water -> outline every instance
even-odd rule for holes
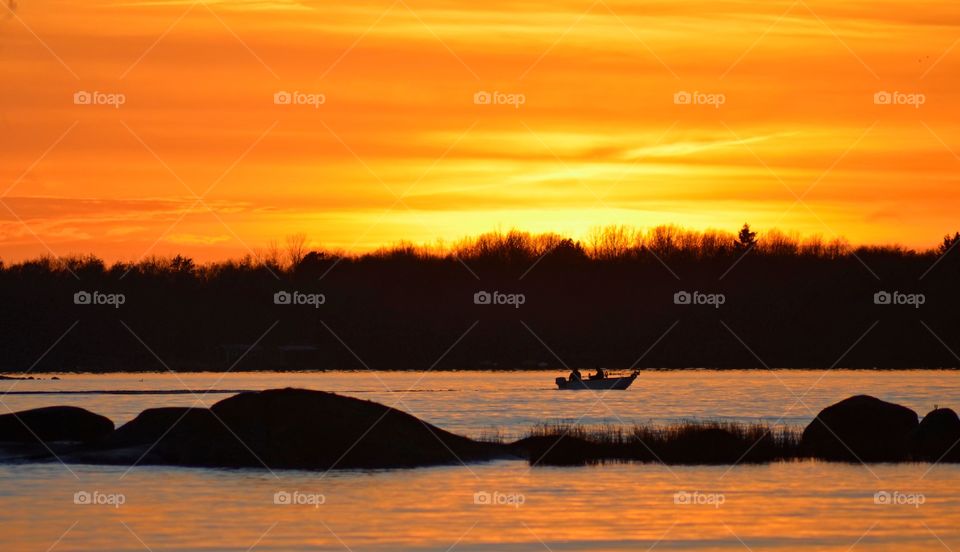
[[[807,461],[755,466],[691,467],[627,464],[574,468],[530,468],[522,461],[499,462],[407,470],[311,472],[71,465],[69,469],[57,463],[0,466],[0,549],[7,550],[399,550],[762,550],[960,550],[960,468],[948,465],[913,464],[860,466]],[[629,391],[604,394],[552,390],[553,372],[511,372],[228,374],[62,375],[62,381],[0,381],[1,403],[14,410],[56,404],[82,405],[122,423],[146,407],[197,404],[194,394],[15,394],[42,391],[261,389],[287,385],[337,391],[398,406],[452,431],[476,435],[495,429],[509,435],[520,434],[533,423],[551,419],[590,423],[660,423],[702,417],[803,425],[825,405],[855,393],[868,393],[925,412],[936,405],[960,407],[960,372],[748,371],[644,372]],[[78,491],[98,500],[123,504],[74,504]],[[210,394],[199,398],[208,405],[228,395]]]
[[[718,418],[805,426],[822,407],[854,394],[865,393],[908,406],[922,415],[937,405],[960,407],[960,371],[908,371],[792,370],[766,371],[734,370],[644,371],[629,390],[604,393],[557,391],[553,381],[560,373],[548,371],[496,372],[451,371],[439,372],[198,373],[178,374],[161,373],[93,375],[60,374],[61,380],[0,381],[0,401],[13,410],[53,405],[73,405],[89,408],[122,424],[146,408],[162,406],[209,406],[233,393],[219,394],[214,391],[256,390],[290,386],[331,391],[388,404],[407,411],[448,430],[472,436],[497,428],[509,437],[521,434],[534,424],[545,421],[577,421],[588,424],[667,423],[685,419]],[[170,394],[106,395],[95,392],[118,390],[149,392],[167,390]],[[92,394],[19,394],[56,391],[88,392]]]

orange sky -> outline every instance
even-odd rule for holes
[[[47,253],[93,252],[112,260],[182,252],[204,259],[241,255],[290,234],[305,232],[313,246],[363,250],[402,239],[428,242],[512,227],[584,237],[597,224],[629,224],[642,227],[665,223],[734,230],[744,222],[867,243],[896,242],[924,248],[960,227],[960,116],[960,3],[887,1],[629,2],[616,0],[535,2],[419,0],[329,2],[145,0],[20,0],[13,13],[0,8],[0,255],[6,261]],[[677,91],[723,94],[722,106],[674,104]],[[74,104],[76,91],[125,95],[122,106]],[[877,105],[873,94],[882,91],[923,95],[923,105]],[[524,95],[521,106],[474,104],[477,91]],[[276,105],[277,91],[324,95],[323,105]]]

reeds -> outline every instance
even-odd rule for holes
[[[637,425],[632,427],[612,426],[591,426],[560,424],[540,424],[532,428],[524,438],[513,445],[535,465],[564,465],[614,461],[660,462],[667,464],[714,464],[761,463],[804,458],[801,448],[801,430],[793,427],[710,421],[684,421],[677,424],[662,426]]]

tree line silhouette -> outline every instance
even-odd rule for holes
[[[759,234],[746,225],[738,232],[694,231],[670,225],[642,231],[626,226],[597,227],[583,242],[555,234],[492,232],[447,245],[400,244],[361,255],[310,249],[303,234],[240,259],[200,264],[183,256],[107,264],[97,257],[41,258],[0,266],[0,369],[7,371],[106,371],[304,369],[463,369],[582,368],[795,367],[918,368],[957,367],[959,350],[957,285],[960,266],[960,233],[946,236],[938,246],[921,251],[898,246],[853,246],[841,239],[804,238],[774,230]],[[922,305],[899,298],[923,295]],[[722,303],[696,300],[722,294]],[[522,302],[497,299],[522,295]],[[687,302],[676,298],[685,291],[692,299]],[[103,300],[122,295],[123,302]]]

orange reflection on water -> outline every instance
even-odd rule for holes
[[[409,470],[321,473],[232,470],[178,469],[139,467],[123,478],[124,468],[74,467],[78,480],[58,465],[4,466],[1,516],[8,550],[45,549],[76,521],[59,546],[65,550],[101,550],[136,549],[139,540],[154,550],[246,550],[344,550],[498,550],[598,550],[674,549],[711,550],[774,549],[831,551],[864,550],[932,550],[942,541],[951,547],[960,544],[960,504],[954,491],[960,483],[960,468],[940,465],[924,477],[929,465],[877,465],[869,467],[812,462],[734,467],[668,467],[656,465],[613,465],[579,468],[530,468],[523,462],[505,461],[487,464]],[[123,494],[126,502],[119,507],[73,504],[72,495],[78,489]],[[320,502],[274,503],[277,492],[322,497]],[[878,504],[874,496],[879,490],[898,497],[922,496],[922,503],[914,506],[905,499]]]

